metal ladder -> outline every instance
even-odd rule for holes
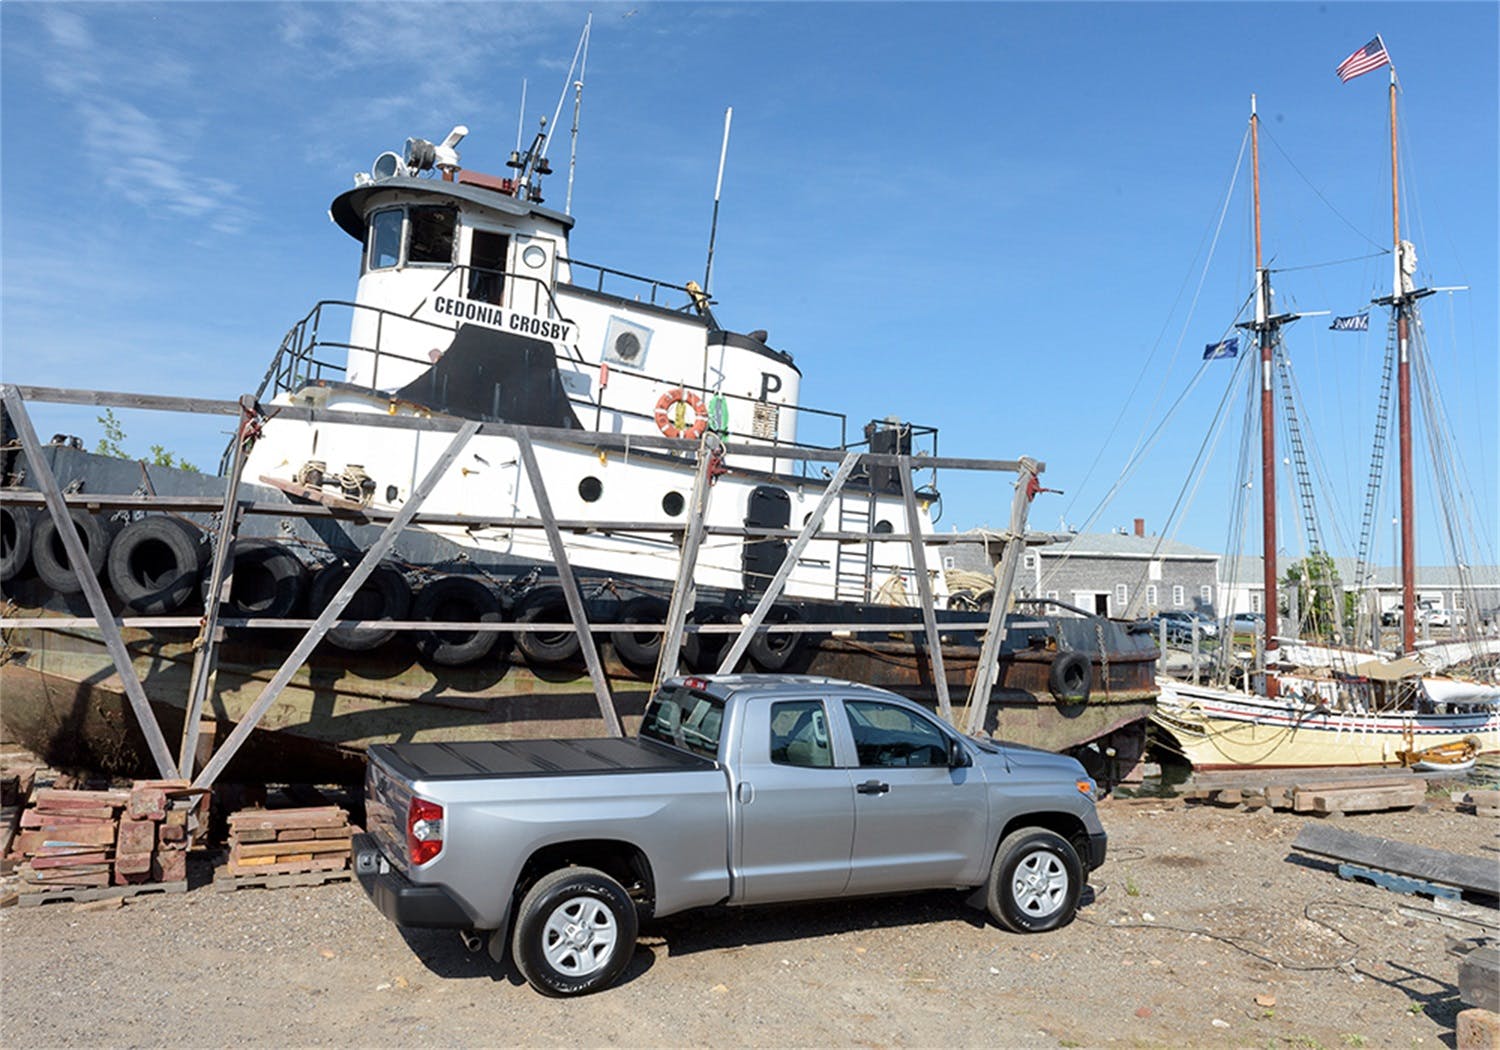
[[[861,543],[838,542],[835,564],[835,600],[861,602],[869,600],[872,581],[873,539]],[[870,534],[873,525],[875,496],[873,490],[863,496],[839,495],[838,504],[837,531]]]
[[[1276,352],[1282,389],[1292,462],[1295,474],[1301,513],[1307,535],[1309,554],[1320,553],[1325,550],[1318,525],[1313,486],[1293,393],[1289,359],[1278,340]]]

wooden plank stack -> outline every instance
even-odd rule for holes
[[[148,884],[185,883],[187,851],[191,843],[188,828],[189,813],[197,796],[183,780],[136,781],[130,789],[82,790],[38,787],[33,793],[32,805],[22,813],[19,832],[12,843],[10,859],[20,862],[18,870],[25,893],[65,893],[75,896],[81,891]]]
[[[1318,770],[1247,770],[1196,774],[1184,787],[1184,797],[1189,801],[1253,810],[1266,808],[1327,815],[1412,807],[1424,802],[1428,781],[1407,769],[1334,769]]]
[[[225,873],[231,878],[285,875],[314,872],[331,874],[346,871],[349,866],[354,828],[349,822],[347,812],[337,805],[287,809],[246,809],[229,815],[229,854]]]

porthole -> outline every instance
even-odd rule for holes
[[[661,505],[664,512],[669,516],[675,517],[680,515],[683,511],[685,504],[684,498],[680,492],[670,491],[662,497]]]
[[[874,534],[888,534],[893,533],[894,529],[890,521],[882,519],[876,522],[873,529]]]
[[[522,255],[522,259],[527,266],[531,268],[539,268],[543,266],[546,260],[546,253],[544,249],[537,245],[530,245],[524,251]]]
[[[578,488],[579,495],[586,502],[592,503],[598,500],[602,494],[602,482],[597,477],[587,476],[580,481]]]

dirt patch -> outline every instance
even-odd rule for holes
[[[1293,856],[1289,847],[1305,818],[1138,801],[1101,807],[1112,849],[1075,924],[1054,934],[1024,937],[1001,932],[948,893],[749,910],[714,909],[650,923],[621,986],[581,1001],[544,999],[443,931],[397,931],[350,885],[140,898],[112,911],[80,912],[69,904],[0,911],[4,1045],[685,1045],[1426,1047],[1450,1045],[1457,1010],[1455,961],[1445,939],[1480,934],[1500,920],[1493,909],[1447,905],[1338,879],[1328,865]],[[1500,821],[1461,814],[1441,803],[1428,811],[1343,818],[1341,827],[1500,860]]]

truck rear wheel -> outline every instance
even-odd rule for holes
[[[599,870],[585,867],[571,867],[552,872],[531,887],[520,907],[512,943],[512,956],[525,979],[539,992],[556,998],[583,995],[608,987],[621,975],[633,954],[639,919],[628,893],[617,881]]]
[[[1046,932],[1067,925],[1075,916],[1083,884],[1082,866],[1074,847],[1062,836],[1041,827],[1020,828],[1005,838],[998,847],[986,889],[987,911],[996,922],[1016,933]]]

